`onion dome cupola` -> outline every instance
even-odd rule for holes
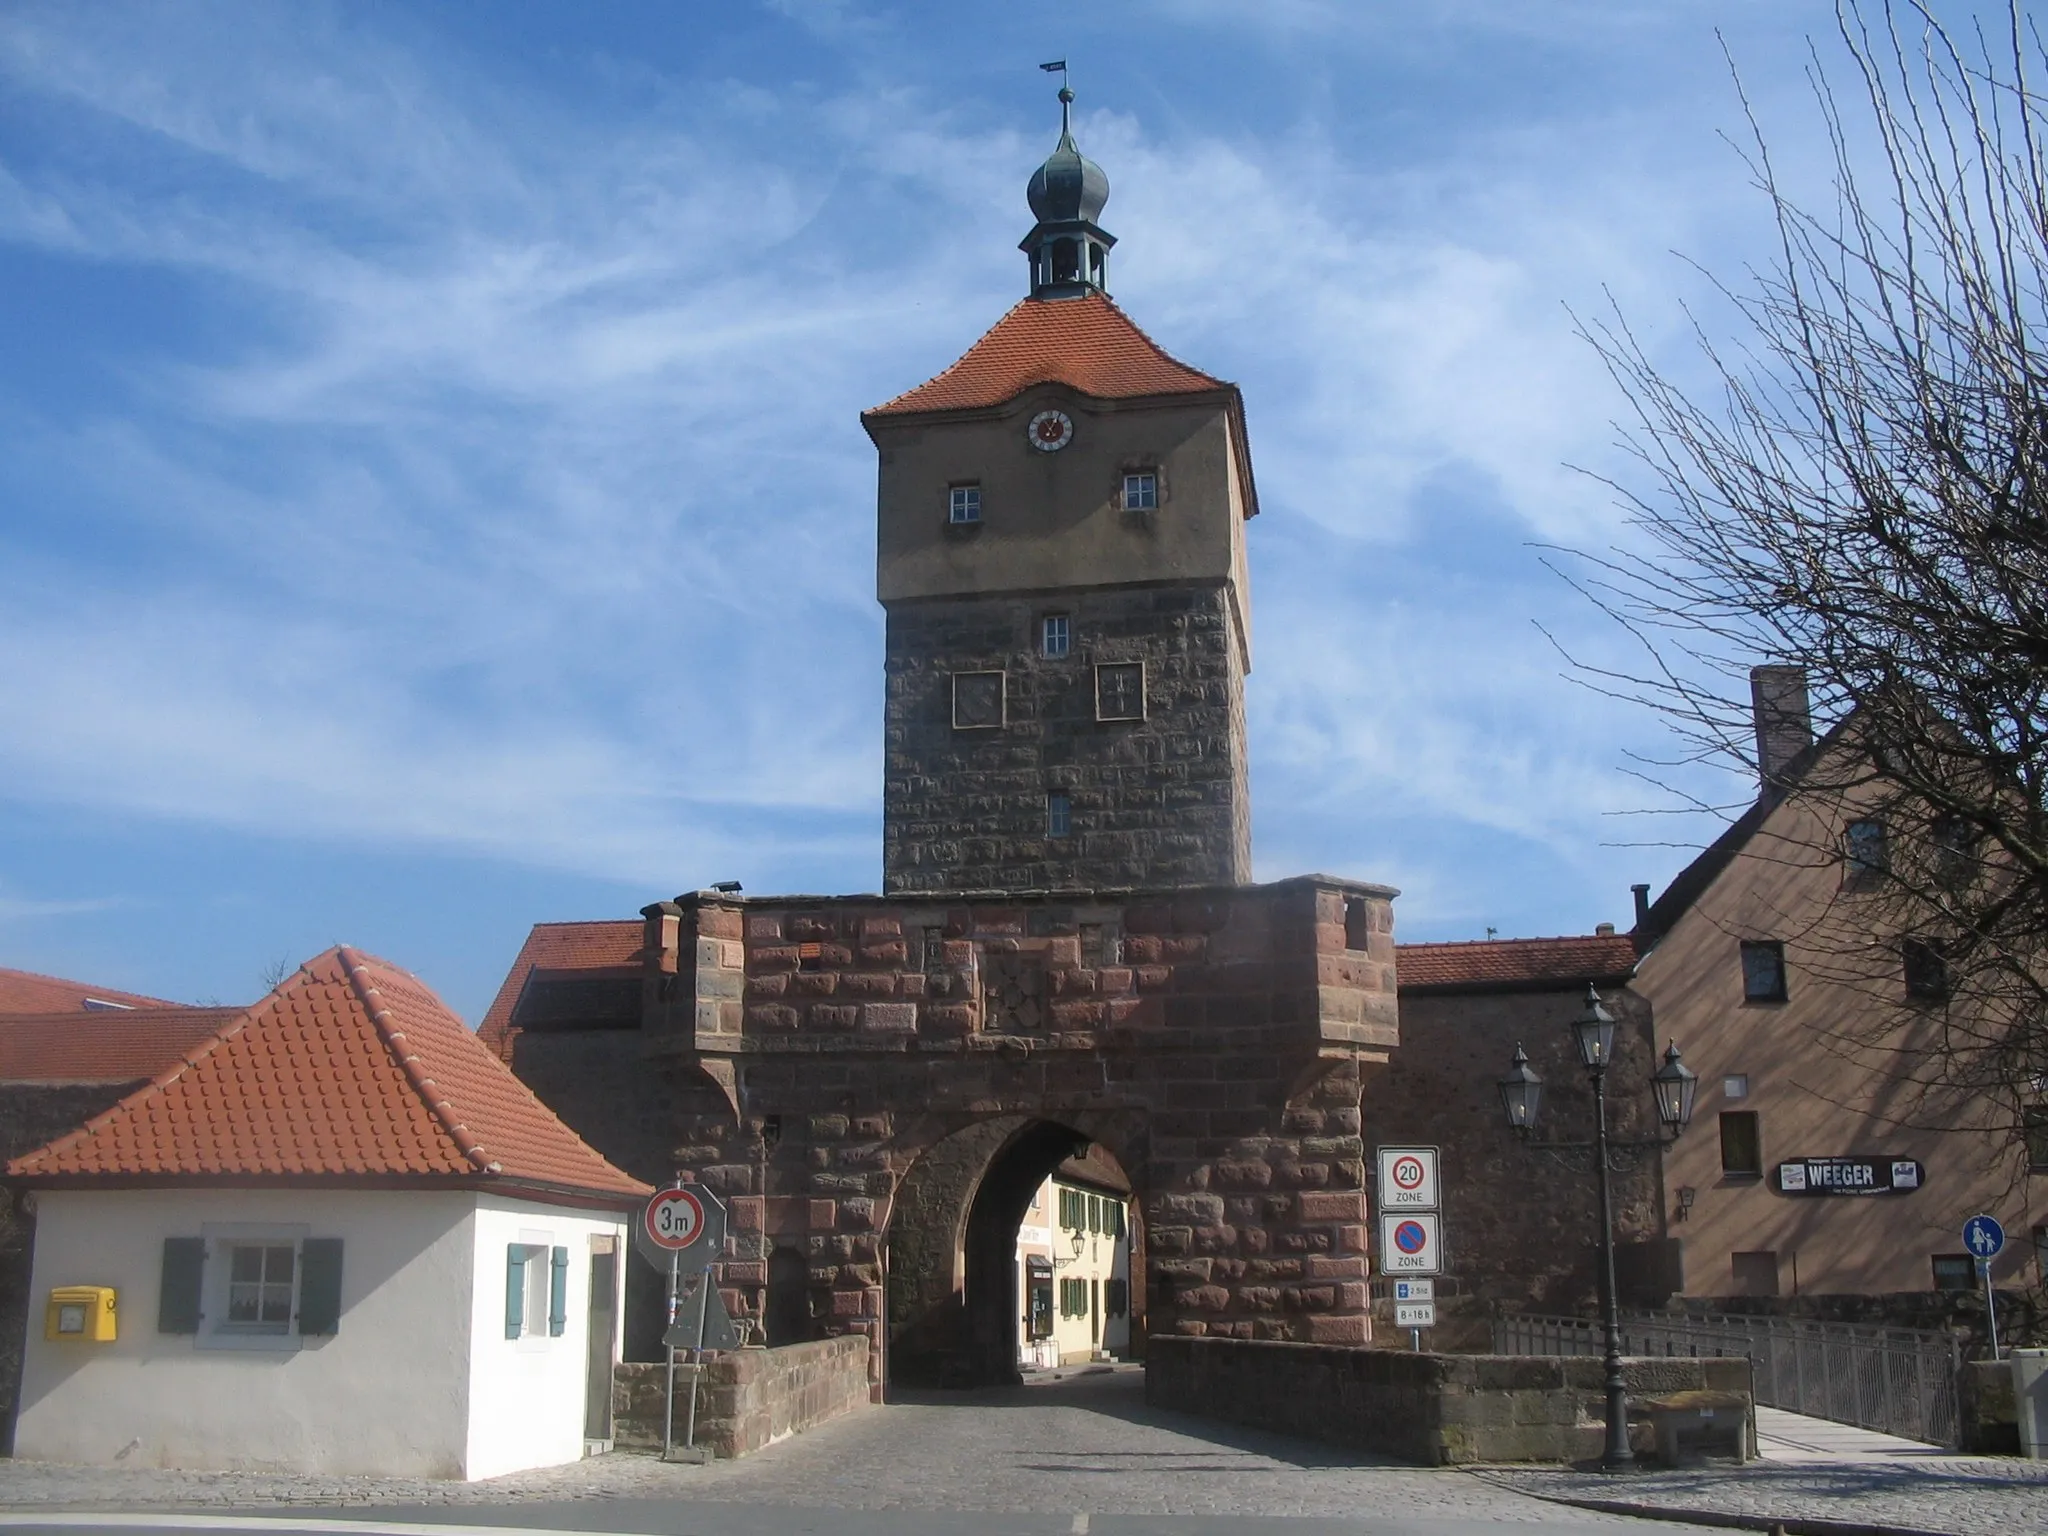
[[[1061,88],[1062,132],[1056,148],[1030,179],[1026,194],[1037,224],[1020,244],[1031,265],[1031,298],[1044,299],[1080,297],[1092,293],[1106,293],[1106,255],[1116,240],[1095,222],[1109,198],[1109,181],[1101,168],[1081,154],[1071,134],[1071,106],[1075,95],[1064,83]]]

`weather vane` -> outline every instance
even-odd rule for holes
[[[1043,72],[1060,74],[1062,85],[1058,95],[1062,106],[1062,135],[1066,136],[1070,134],[1070,110],[1074,97],[1070,87],[1067,62],[1064,59],[1040,64]]]

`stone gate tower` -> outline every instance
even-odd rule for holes
[[[1104,285],[1112,238],[1096,223],[1109,194],[1105,174],[1079,153],[1070,131],[1071,91],[1062,89],[1062,138],[1028,185],[1030,292],[946,372],[862,416],[879,453],[878,596],[887,611],[884,891],[1044,891],[1244,884],[1251,870],[1243,692],[1251,651],[1244,523],[1258,511],[1238,388],[1170,358],[1113,304]]]

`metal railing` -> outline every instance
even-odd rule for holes
[[[1759,1404],[1935,1444],[1954,1446],[1957,1438],[1956,1383],[1961,1360],[1954,1337],[1945,1333],[1758,1316],[1633,1314],[1622,1319],[1622,1352],[1631,1356],[1747,1357],[1752,1366],[1754,1400]],[[1500,1354],[1603,1355],[1605,1338],[1596,1319],[1512,1315],[1494,1322],[1494,1347]]]

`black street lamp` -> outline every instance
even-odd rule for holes
[[[1531,1143],[1555,1151],[1593,1150],[1598,1172],[1600,1231],[1599,1289],[1605,1338],[1606,1442],[1601,1464],[1605,1471],[1628,1470],[1636,1462],[1628,1440],[1626,1387],[1622,1369],[1610,1179],[1610,1153],[1617,1148],[1632,1150],[1663,1145],[1663,1141],[1615,1143],[1608,1136],[1605,1079],[1612,1060],[1617,1022],[1589,984],[1584,1009],[1571,1023],[1575,1043],[1594,1090],[1596,1135],[1593,1143]],[[1684,1065],[1674,1042],[1651,1080],[1659,1123],[1674,1140],[1691,1121],[1698,1076]],[[1497,1083],[1509,1126],[1526,1140],[1534,1128],[1542,1098],[1542,1083],[1519,1042],[1509,1073]]]

